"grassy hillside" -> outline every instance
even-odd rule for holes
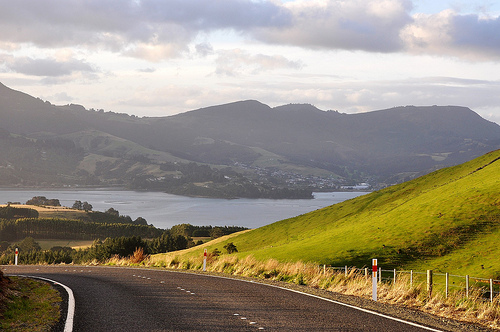
[[[379,258],[379,266],[425,269],[429,268],[449,272],[499,278],[500,274],[500,262],[494,259],[500,255],[500,249],[497,244],[500,233],[500,149],[461,165],[440,170],[417,179],[293,218],[280,221],[225,240],[235,244],[241,256],[251,255],[260,260],[274,258],[280,261],[307,261],[341,266],[346,264],[360,266],[369,265],[372,258]],[[184,254],[201,257],[202,248],[194,248]],[[216,247],[222,251],[224,243],[208,244],[209,253]]]
[[[128,157],[141,156],[152,160],[174,162],[186,162],[188,161],[174,157],[168,153],[149,149],[131,141],[102,132],[95,130],[86,130],[62,136],[72,140],[86,151],[99,155],[111,157]]]

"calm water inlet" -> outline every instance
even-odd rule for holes
[[[194,225],[231,226],[229,225],[257,228],[284,219],[296,216],[350,199],[365,194],[364,192],[344,192],[314,193],[315,199],[282,200],[260,199],[235,199],[231,200],[206,198],[197,198],[173,195],[160,192],[142,192],[123,190],[30,190],[0,189],[0,205],[9,202],[19,202],[24,203],[35,196],[44,196],[51,199],[58,199],[63,206],[71,207],[76,200],[86,201],[92,205],[94,211],[105,211],[112,207],[119,211],[120,215],[127,215],[134,219],[141,217],[145,218],[149,224],[165,229],[181,223],[188,223]]]

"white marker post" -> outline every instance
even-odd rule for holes
[[[205,273],[206,269],[207,253],[207,250],[205,247],[204,251],[204,255],[203,266],[203,270]]]
[[[375,301],[377,301],[377,274],[378,268],[377,263],[377,259],[372,259],[372,299]]]
[[[16,248],[15,251],[15,264],[17,267],[18,263],[18,248]]]

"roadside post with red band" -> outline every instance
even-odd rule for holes
[[[203,271],[206,271],[206,266],[207,254],[207,250],[205,247],[204,252],[203,267]]]
[[[18,263],[18,254],[19,252],[17,247],[15,250],[15,264],[17,267]]]
[[[372,299],[375,301],[377,301],[377,271],[378,273],[377,259],[372,259]]]

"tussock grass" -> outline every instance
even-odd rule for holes
[[[130,259],[131,263],[136,264],[138,264],[144,261],[147,257],[147,255],[145,255],[144,250],[141,246],[140,248],[136,248],[136,249],[133,254],[134,255],[131,255],[129,259]]]

